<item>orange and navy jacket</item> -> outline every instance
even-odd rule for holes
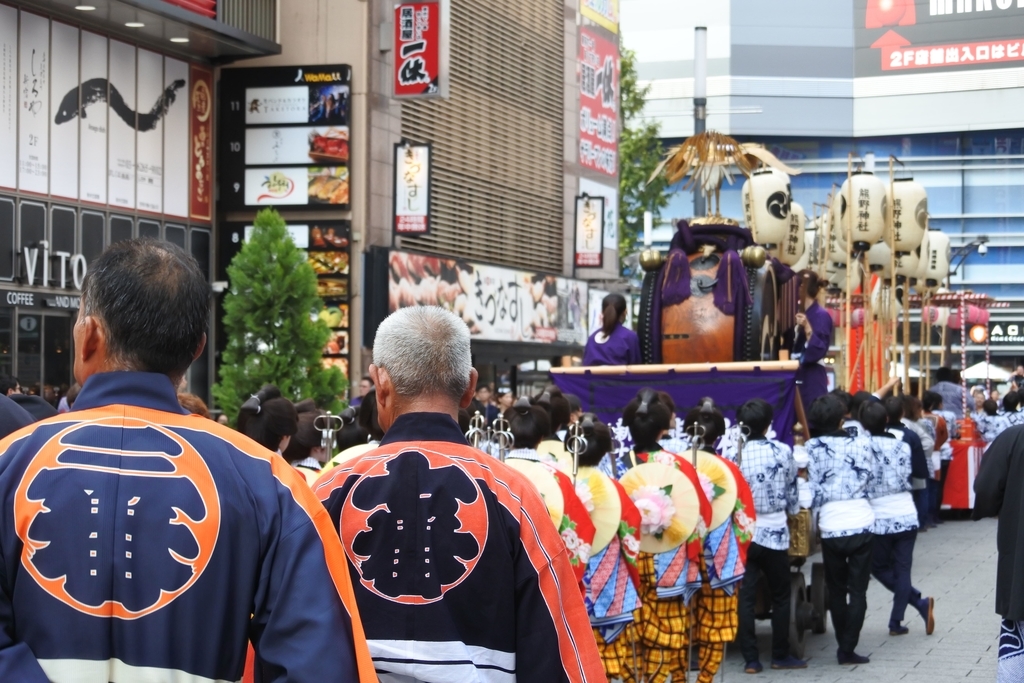
[[[607,681],[566,549],[539,494],[523,475],[468,445],[455,420],[436,412],[400,415],[377,448],[324,474],[315,489],[340,531],[376,671],[410,681],[482,683],[575,683]]]
[[[72,411],[25,428],[0,441],[0,681],[97,683],[135,681],[188,683],[241,680],[248,640],[254,644],[266,679],[286,681],[376,681],[357,611],[344,556],[327,515],[301,477],[284,460],[237,433],[202,417],[185,414],[166,375],[113,371],[88,378]]]

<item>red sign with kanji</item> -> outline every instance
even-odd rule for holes
[[[619,53],[615,44],[582,27],[580,33],[579,67],[580,73],[580,110],[579,114],[580,136],[580,165],[611,176],[618,175],[617,142],[618,127],[617,116],[619,77]]]
[[[439,2],[415,2],[395,5],[394,16],[395,36],[393,93],[395,97],[431,97],[440,95],[441,41],[441,6]]]
[[[189,66],[192,86],[190,96],[191,123],[190,128],[190,207],[189,214],[192,219],[211,221],[213,202],[212,165],[213,85],[213,73],[209,69],[194,64]]]

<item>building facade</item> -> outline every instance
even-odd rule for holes
[[[762,142],[780,158],[803,173],[792,178],[793,197],[810,215],[846,177],[849,152],[855,164],[888,178],[889,156],[897,157],[897,177],[912,176],[928,189],[930,226],[949,234],[953,249],[969,252],[950,282],[955,289],[961,286],[1010,302],[1011,308],[992,310],[992,353],[1000,364],[1016,364],[1024,354],[1020,336],[1006,334],[1007,325],[1020,324],[1024,307],[1024,136],[1018,113],[1024,105],[1024,8],[1017,3],[962,0],[860,0],[826,3],[804,0],[764,3],[748,0],[707,3],[684,0],[622,0],[623,46],[636,51],[640,78],[651,87],[646,114],[660,123],[666,145],[692,134],[693,27],[708,26],[708,127],[747,141]],[[667,242],[671,234],[670,219],[692,216],[692,194],[676,191],[656,235]],[[722,213],[741,219],[740,185],[723,188]],[[979,237],[987,238],[986,247],[977,251]],[[984,351],[971,345],[972,356]]]
[[[10,0],[0,4],[0,361],[0,374],[15,374],[27,390],[42,393],[47,385],[62,393],[73,382],[71,331],[88,265],[108,244],[138,236],[165,239],[191,251],[210,276],[213,264],[214,198],[213,151],[216,63],[278,52],[275,1],[122,2],[111,0],[89,4]],[[208,352],[193,365],[188,377],[191,389],[206,398],[213,375],[213,357]]]

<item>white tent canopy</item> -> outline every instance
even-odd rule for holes
[[[967,379],[981,380],[988,379],[999,382],[1005,382],[1009,380],[1011,376],[1011,372],[989,363],[981,362],[969,367],[963,372],[963,376]]]

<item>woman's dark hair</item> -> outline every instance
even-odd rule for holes
[[[506,411],[505,418],[510,424],[510,428],[514,441],[513,447],[517,449],[522,448],[535,449],[544,438],[551,433],[550,419],[547,412],[539,405],[531,405],[528,399],[524,397],[518,400],[514,406]]]
[[[741,406],[736,414],[737,421],[748,427],[750,431],[751,436],[760,436],[765,434],[772,423],[773,415],[773,409],[770,403],[763,399],[757,398],[748,401]]]
[[[339,451],[344,451],[354,446],[368,444],[369,433],[361,427],[357,422],[357,416],[360,411],[358,407],[351,406],[342,411],[340,416],[342,420],[343,425],[336,435],[336,444]]]
[[[359,408],[357,416],[357,424],[375,441],[380,441],[383,437],[384,433],[378,422],[377,413],[376,391],[374,387],[364,396]]]
[[[911,394],[903,395],[904,407],[904,416],[911,420],[915,420],[919,419],[922,408],[922,401],[916,396]]]
[[[165,374],[176,381],[188,368],[199,349],[207,330],[211,289],[196,259],[179,247],[164,241],[132,239],[111,244],[90,266],[83,285],[80,316],[97,316],[107,332],[106,341],[108,354],[133,370]]]
[[[700,405],[688,411],[683,424],[683,431],[691,435],[693,425],[699,425],[704,429],[700,437],[704,444],[706,449],[711,449],[717,441],[725,432],[725,421],[723,415],[710,398],[705,398]]]
[[[838,398],[844,404],[847,414],[853,415],[853,402],[854,404],[853,396],[849,393],[840,389],[836,389],[829,393]]]
[[[900,396],[889,396],[884,400],[883,404],[886,410],[889,423],[899,423],[906,413],[904,399]]]
[[[982,408],[988,416],[995,416],[998,412],[998,404],[993,399],[988,399],[984,401]]]
[[[319,410],[312,399],[306,399],[294,405],[298,415],[298,428],[282,455],[287,462],[292,463],[304,460],[309,457],[312,449],[320,446],[322,442],[322,434],[315,426],[315,421],[318,416],[327,414],[323,411]]]
[[[619,323],[621,318],[626,313],[626,300],[621,294],[613,293],[604,297],[601,304],[602,308],[602,331],[607,337],[611,334]]]
[[[807,296],[812,298],[817,296],[822,286],[822,282],[818,275],[815,271],[805,269],[799,273],[802,281],[806,283],[806,290]]]
[[[269,450],[277,451],[283,438],[294,435],[298,428],[298,416],[295,406],[289,401],[281,396],[280,390],[275,385],[267,384],[262,387],[257,394],[251,397],[242,404],[236,422],[238,431],[244,434]]]
[[[1002,399],[1004,410],[1009,413],[1016,412],[1020,404],[1020,394],[1015,391],[1010,391]]]
[[[661,399],[659,392],[648,388],[640,391],[637,395],[625,408],[623,412],[623,424],[628,427],[634,442],[634,452],[647,452],[658,449],[658,440],[663,432],[669,428],[672,414],[668,407]]]
[[[664,403],[669,409],[671,413],[676,414],[676,405],[671,395],[664,391],[658,391],[659,400]]]
[[[851,416],[858,416],[862,406],[868,402],[875,402],[875,398],[874,395],[866,391],[858,391],[852,396],[852,400],[850,412]]]
[[[579,462],[580,466],[596,467],[605,455],[611,451],[612,445],[611,433],[609,427],[598,419],[593,413],[586,413],[580,418],[580,423],[587,446],[579,456]],[[571,452],[568,446],[571,437],[567,434],[566,439],[566,450]]]
[[[544,391],[534,399],[533,403],[541,407],[549,414],[549,432],[542,436],[546,437],[552,435],[557,431],[566,427],[569,423],[571,414],[569,401],[555,385],[549,385]]]
[[[858,419],[867,431],[873,436],[879,436],[886,433],[886,426],[888,422],[888,415],[885,407],[881,403],[872,401],[864,403],[859,412]]]
[[[826,394],[819,397],[812,402],[807,414],[812,437],[825,435],[838,431],[846,412],[845,404],[837,397],[831,394]]]
[[[923,406],[926,411],[931,412],[941,407],[943,403],[942,396],[936,392],[932,391],[925,391],[923,395]]]

